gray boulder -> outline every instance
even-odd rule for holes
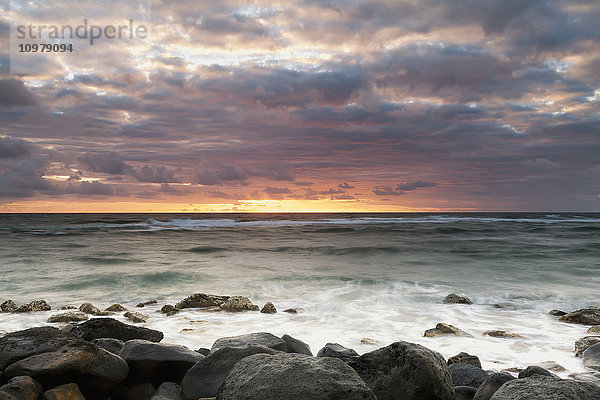
[[[229,347],[243,347],[250,344],[260,345],[281,351],[286,351],[286,344],[282,339],[272,334],[265,332],[259,332],[257,333],[253,333],[217,339],[211,347],[211,351],[214,351],[220,348]]]
[[[98,347],[117,355],[119,354],[124,345],[124,342],[118,339],[110,338],[100,338],[92,340],[92,343],[96,344]]]
[[[41,400],[86,400],[79,389],[79,386],[75,383],[70,383],[68,384],[61,385],[44,392],[41,397]]]
[[[181,345],[156,343],[150,341],[137,339],[125,342],[123,347],[119,354],[129,365],[129,371],[128,382],[135,383],[149,382],[157,386],[166,381],[180,383],[187,371],[197,362],[204,358],[203,355],[187,348]]]
[[[488,376],[482,384],[478,388],[473,400],[490,400],[496,391],[504,384],[509,381],[516,379],[510,374],[506,372],[502,372],[500,373],[493,373]]]
[[[282,337],[286,345],[286,349],[288,353],[295,353],[308,355],[312,356],[313,355],[309,345],[300,340],[294,338],[287,334],[284,334]]]
[[[575,356],[578,357],[583,357],[583,352],[586,350],[590,347],[598,343],[600,343],[600,336],[587,336],[582,338],[581,338],[576,341],[574,346]]]
[[[164,382],[159,386],[157,390],[154,394],[149,400],[182,400],[181,393],[181,388],[178,384],[171,382]]]
[[[47,320],[48,323],[62,323],[79,322],[83,321],[88,320],[88,316],[82,312],[76,312],[70,311],[68,312],[60,313],[50,316]]]
[[[349,366],[339,359],[333,358],[319,358],[293,353],[279,353],[274,355],[258,354],[247,357],[238,362],[227,376],[217,395],[217,400],[280,400],[284,399],[309,400],[376,400],[375,395]]]
[[[478,357],[474,355],[471,355],[465,352],[461,352],[454,356],[450,357],[447,361],[447,365],[449,366],[453,364],[469,364],[481,368],[481,363]]]
[[[449,369],[452,377],[452,381],[454,386],[469,386],[477,388],[487,379],[488,373],[482,369],[478,367],[468,364],[453,364],[449,366]]]
[[[452,335],[466,337],[474,337],[466,332],[452,325],[444,323],[438,323],[435,328],[432,328],[425,331],[423,337],[434,337],[446,335]]]
[[[317,357],[331,357],[338,358],[346,362],[355,359],[359,356],[357,352],[353,349],[347,348],[337,343],[328,343],[317,353]]]
[[[127,311],[122,315],[135,323],[146,323],[149,318],[149,316],[145,314],[140,313],[131,311]]]
[[[600,308],[592,307],[588,307],[590,308],[581,309],[574,311],[560,317],[559,320],[566,322],[583,324],[588,325],[595,325],[600,324]]]
[[[554,374],[553,374],[549,371],[541,367],[536,365],[532,365],[527,367],[523,370],[519,372],[518,377],[519,379],[523,379],[534,375],[540,375],[552,377],[558,377]]]
[[[216,396],[219,388],[235,364],[246,357],[256,354],[268,354],[273,355],[279,352],[268,347],[251,344],[243,347],[228,347],[217,349],[201,360],[188,370],[182,382],[182,392],[184,397],[189,400]]]
[[[267,302],[263,307],[260,312],[263,313],[272,314],[277,313],[277,312],[276,308],[272,302]]]
[[[258,311],[259,307],[251,302],[247,297],[241,296],[231,296],[220,306],[222,310],[227,311],[233,312],[246,311]]]
[[[584,351],[583,356],[583,363],[586,368],[594,369],[595,370],[600,371],[600,342],[590,347]]]
[[[70,332],[75,336],[81,337],[82,339],[90,341],[99,338],[113,338],[125,341],[136,339],[142,339],[154,342],[160,342],[163,338],[162,332],[146,328],[123,323],[113,318],[94,318],[78,325]]]
[[[524,379],[517,379],[507,382],[497,390],[490,400],[554,400],[595,400],[600,399],[600,386],[592,383],[582,382],[566,379],[558,379],[546,376],[534,375]]]
[[[90,303],[82,303],[78,310],[84,313],[93,315],[98,316],[108,315],[110,313],[108,312],[103,312],[92,304]]]
[[[0,387],[0,399],[5,400],[37,400],[42,393],[42,386],[37,382],[28,376],[19,376],[11,379],[4,385]]]
[[[454,389],[456,396],[456,400],[473,400],[473,398],[477,391],[477,389],[469,386],[455,386]]]
[[[110,312],[120,312],[127,311],[127,308],[118,303],[116,303],[106,308],[105,311]]]
[[[20,306],[15,310],[12,312],[19,313],[29,312],[42,311],[47,311],[51,310],[51,306],[47,304],[48,303],[44,300],[36,300],[26,304]]]
[[[567,314],[566,312],[556,309],[554,309],[548,312],[548,314],[552,316],[556,316],[560,317]]]
[[[417,400],[453,400],[455,396],[450,372],[443,357],[438,353],[417,344],[405,342],[396,342],[388,346],[363,355],[348,363],[367,384],[373,391],[379,400],[402,400],[406,399]]]
[[[445,297],[443,301],[444,303],[457,304],[472,304],[471,300],[466,297],[458,295],[454,293],[451,293]]]
[[[179,309],[190,308],[196,308],[217,307],[221,306],[223,303],[229,299],[229,296],[219,296],[201,293],[197,293],[186,298],[182,300],[175,305],[175,308]]]

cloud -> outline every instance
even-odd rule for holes
[[[133,175],[137,180],[141,182],[160,183],[173,183],[178,181],[174,176],[174,172],[166,169],[166,167],[162,166],[157,167],[146,165],[138,171],[134,171]]]
[[[376,186],[373,193],[379,196],[399,196],[405,194],[406,191],[412,191],[423,188],[436,187],[437,183],[418,180],[418,181],[402,183],[397,185],[393,187],[389,186]]]
[[[32,143],[21,139],[12,138],[7,136],[8,137],[0,137],[0,159],[5,158],[18,158],[30,155],[32,150]]]
[[[116,152],[105,152],[93,153],[89,152],[79,159],[81,162],[87,165],[87,169],[94,172],[99,172],[114,175],[119,175],[125,173],[131,169]]]
[[[15,79],[0,79],[0,107],[5,107],[7,108],[15,106],[30,106],[35,104],[34,96],[28,91],[23,82]]]
[[[233,166],[224,164],[215,169],[206,169],[200,172],[196,176],[196,182],[202,185],[216,185],[226,183],[233,183],[244,184],[244,182],[248,177],[248,173]]]
[[[352,186],[346,182],[344,182],[340,184],[337,186],[341,189],[352,189],[355,187],[353,186]]]
[[[282,194],[291,194],[292,192],[289,188],[283,187],[266,187],[264,191],[265,193],[270,195],[275,194],[275,195]]]
[[[340,189],[335,189],[331,188],[325,191],[318,192],[318,194],[324,195],[328,195],[344,193],[344,191]]]

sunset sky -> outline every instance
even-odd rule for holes
[[[596,0],[539,1],[535,0],[256,1],[151,1],[151,34],[147,39],[120,45],[117,50],[87,49],[84,68],[56,56],[32,74],[9,73],[10,1],[0,0],[0,212],[264,211],[600,211],[600,3]],[[51,6],[43,17],[60,22],[66,15],[53,15]]]

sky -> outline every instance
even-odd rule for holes
[[[600,3],[596,0],[426,0],[364,1],[352,0],[232,1],[151,1],[149,37],[107,46],[78,44],[79,52],[31,58],[32,73],[10,73],[11,23],[20,17],[7,0],[0,0],[0,212],[149,212],[438,211],[600,211]],[[39,16],[58,24],[70,18],[64,7],[41,7]],[[115,15],[86,15],[107,25]]]

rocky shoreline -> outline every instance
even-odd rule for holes
[[[398,341],[362,355],[337,343],[328,343],[314,355],[308,344],[288,334],[278,337],[265,331],[217,339],[210,348],[190,349],[182,345],[162,343],[163,332],[142,326],[150,317],[142,312],[130,310],[120,304],[113,304],[103,311],[88,302],[78,307],[66,307],[46,321],[57,325],[30,328],[0,336],[0,400],[60,400],[114,400],[281,399],[421,399],[460,400],[556,399],[591,400],[600,398],[600,308],[588,308],[567,312],[553,310],[549,313],[564,322],[591,325],[586,336],[576,341],[574,357],[581,357],[589,372],[562,379],[554,374],[562,367],[552,363],[502,371],[485,371],[476,355],[462,352],[445,360],[442,355],[419,344]],[[173,305],[165,304],[159,310],[168,317],[187,309],[209,312],[250,312],[277,313],[275,305],[269,302],[261,308],[243,296],[221,296],[197,293]],[[19,306],[8,299],[0,307],[1,313],[20,313],[52,310],[44,300],[38,300]],[[472,336],[455,326],[441,322],[423,333],[427,338],[441,335]],[[518,333],[489,329],[484,335],[509,340],[524,339]],[[464,296],[449,294],[443,302],[468,305],[472,302]],[[151,300],[137,304],[137,310],[158,302]],[[118,313],[132,322],[124,323],[112,317]],[[297,309],[288,309],[284,312],[294,313]]]

